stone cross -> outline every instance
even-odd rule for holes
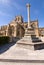
[[[30,4],[25,5],[27,6],[28,18],[28,28],[30,28]]]

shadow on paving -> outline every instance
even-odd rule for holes
[[[0,46],[0,54],[1,54],[8,50],[11,46],[15,45],[18,40],[20,40],[20,38],[14,37],[12,37],[12,42],[4,45],[2,46]]]
[[[15,45],[15,43],[9,43],[7,44],[6,44],[0,47],[0,54],[1,54],[8,50],[11,46]]]

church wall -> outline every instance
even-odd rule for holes
[[[0,36],[8,36],[19,37],[23,37],[25,32],[25,30],[28,26],[28,23],[27,22],[23,22],[23,20],[22,16],[18,16],[14,19],[16,20],[14,20],[7,25],[3,26],[0,27]],[[44,36],[44,28],[39,28],[39,25],[38,20],[33,20],[35,21],[31,21],[30,24],[33,29],[34,29],[36,36]],[[9,26],[10,24],[10,28]],[[10,35],[10,33],[11,33],[11,34]]]
[[[37,37],[39,36],[39,32],[38,28],[35,28],[35,33]]]
[[[18,22],[17,31],[17,37],[23,37],[24,35],[24,29]]]
[[[43,37],[44,35],[44,28],[39,28],[39,36]]]

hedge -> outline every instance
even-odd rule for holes
[[[7,44],[8,43],[9,43],[10,38],[7,36],[3,36],[1,37],[0,38],[0,46],[3,45]]]

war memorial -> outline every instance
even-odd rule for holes
[[[26,30],[25,29],[25,34],[23,38],[17,42],[18,45],[22,47],[27,48],[33,50],[44,48],[44,43],[38,38],[40,37],[36,37],[35,33],[33,28],[31,28],[30,23],[30,4],[27,4],[28,17],[28,26]]]
[[[31,27],[30,22],[31,22],[30,19],[30,9],[31,5],[29,4],[27,4],[26,7],[27,7],[28,19],[28,24],[26,25],[28,25],[26,29],[25,30],[24,38],[23,36],[22,39],[18,40],[15,45],[14,45],[5,52],[4,53],[0,55],[0,65],[44,65],[44,42],[42,41],[43,40],[38,37],[40,36],[36,36],[34,29]],[[15,39],[14,38],[14,40],[15,40]]]

